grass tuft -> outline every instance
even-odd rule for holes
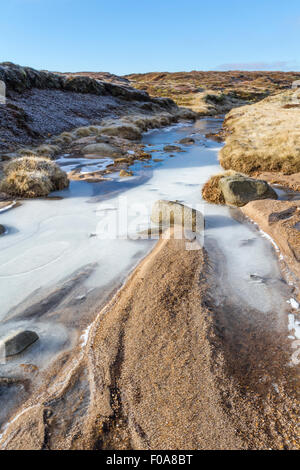
[[[66,173],[61,170],[58,165],[49,159],[32,156],[25,156],[11,161],[4,166],[4,178],[0,184],[0,191],[4,192],[12,196],[19,197],[26,197],[28,198],[46,196],[52,191],[61,190],[67,187],[69,183]]]

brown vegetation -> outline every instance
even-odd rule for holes
[[[290,88],[293,81],[299,79],[300,73],[268,72],[244,72],[240,71],[220,72],[209,71],[211,72],[191,71],[193,72],[161,73],[152,73],[127,75],[126,78],[130,81],[131,85],[141,90],[147,91],[150,95],[158,97],[167,97],[171,98],[180,106],[185,106],[194,110],[202,114],[214,114],[225,113],[234,107],[240,106],[247,103],[258,101],[271,94]]]
[[[67,187],[69,183],[66,173],[61,170],[55,163],[47,159],[34,156],[27,156],[12,160],[4,166],[4,174],[5,176],[0,185],[0,191],[15,197],[29,197],[27,198],[47,196],[52,191],[61,190]]]
[[[292,104],[300,98],[300,93],[290,90],[289,91],[270,97],[256,104],[232,110],[226,117],[224,125],[229,133],[225,146],[220,153],[220,163],[226,169],[231,169],[248,174],[252,174],[266,171],[271,172],[281,172],[287,175],[300,172],[300,111],[298,107],[287,107],[286,104]]]

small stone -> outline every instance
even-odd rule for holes
[[[131,171],[129,171],[122,169],[120,172],[119,176],[122,178],[123,177],[129,177],[133,176],[133,172]]]
[[[106,157],[119,156],[123,153],[117,147],[104,143],[99,143],[95,144],[90,144],[82,148],[82,153],[85,154],[96,154],[102,157]]]
[[[195,144],[195,140],[194,139],[190,137],[188,137],[181,139],[179,142],[180,144],[189,145]]]
[[[28,331],[23,331],[18,333],[14,333],[8,336],[0,341],[0,351],[3,350],[6,358],[12,356],[16,355],[22,352],[39,339],[39,336],[35,332],[27,330]]]
[[[181,152],[182,150],[183,149],[179,146],[173,145],[167,145],[165,146],[164,146],[163,150],[167,152]]]

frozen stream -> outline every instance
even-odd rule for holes
[[[23,354],[0,366],[0,375],[14,376],[20,364],[33,364],[43,368],[59,352],[72,346],[83,328],[91,321],[97,309],[152,247],[155,242],[150,240],[135,239],[135,235],[148,227],[152,203],[159,199],[178,200],[203,212],[206,220],[205,243],[208,250],[214,256],[214,246],[218,247],[225,263],[231,291],[235,293],[235,302],[241,306],[240,315],[245,315],[248,308],[257,309],[266,319],[270,311],[276,318],[276,329],[280,323],[285,328],[290,314],[290,338],[300,339],[299,327],[290,304],[290,288],[282,279],[276,254],[273,245],[251,224],[237,219],[237,211],[220,206],[210,205],[201,200],[201,188],[210,176],[220,170],[217,159],[220,144],[205,139],[204,134],[221,126],[221,120],[208,119],[199,121],[192,125],[179,125],[147,133],[143,138],[149,152],[154,148],[153,158],[162,161],[152,162],[138,162],[132,167],[135,177],[120,180],[117,175],[113,175],[113,181],[94,183],[72,181],[69,189],[53,195],[63,199],[24,201],[21,206],[0,214],[0,223],[6,227],[7,233],[0,237],[0,337],[18,329],[31,329],[39,334],[40,340]],[[193,135],[196,145],[182,146],[185,152],[171,154],[163,151],[163,146],[169,143],[173,144],[182,138]],[[270,330],[275,327],[270,322]]]

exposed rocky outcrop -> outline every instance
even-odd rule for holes
[[[291,273],[295,274],[297,278],[296,281],[300,288],[300,206],[300,201],[277,201],[267,200],[265,201],[255,201],[251,202],[242,208],[243,213],[259,225],[259,227],[273,239],[283,255]]]
[[[124,115],[137,114],[150,117],[156,114],[165,112],[179,115],[183,118],[191,116],[191,111],[180,110],[172,100],[167,98],[152,98],[147,93],[128,86],[100,80],[86,76],[66,76],[49,72],[35,70],[31,68],[18,66],[10,63],[1,63],[0,68],[0,80],[5,81],[7,98],[6,105],[0,105],[0,118],[1,122],[0,137],[0,151],[5,153],[14,151],[18,147],[22,145],[36,145],[49,137],[72,129],[99,123],[105,117],[115,118]]]
[[[86,75],[66,75],[58,74],[47,71],[38,71],[29,67],[24,67],[8,62],[0,64],[0,78],[6,85],[8,97],[12,91],[23,92],[32,88],[43,89],[50,89],[70,91],[74,92],[101,95],[110,95],[122,97],[123,99],[141,101],[151,101],[151,98],[144,92],[139,91],[127,86],[126,87],[109,82],[99,80]]]

